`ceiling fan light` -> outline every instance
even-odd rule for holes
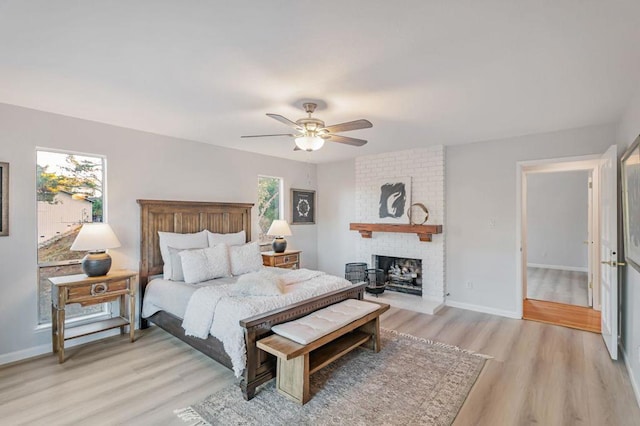
[[[324,139],[318,136],[304,136],[295,138],[295,142],[298,147],[303,150],[308,151],[312,151],[319,150],[324,145],[325,141]]]

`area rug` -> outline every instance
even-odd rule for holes
[[[192,425],[417,425],[448,425],[452,423],[479,375],[488,357],[455,347],[388,330],[381,330],[382,350],[378,353],[362,349],[357,349],[312,375],[310,382],[311,400],[303,406],[289,400],[275,390],[275,379],[260,387],[252,400],[245,401],[237,384],[226,388],[189,407],[174,411],[180,418]]]

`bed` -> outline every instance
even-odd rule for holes
[[[152,277],[163,274],[163,263],[160,251],[158,232],[193,233],[206,229],[215,233],[234,233],[245,230],[247,242],[251,240],[251,211],[253,204],[242,203],[199,202],[154,200],[138,200],[141,213],[141,224],[140,299],[144,303],[145,291]],[[245,400],[253,398],[257,387],[275,377],[276,361],[274,357],[257,348],[256,341],[270,334],[273,325],[299,318],[319,309],[347,299],[363,299],[365,284],[351,286],[324,294],[248,318],[238,321],[244,332],[244,342],[246,349],[246,363],[240,384]],[[182,319],[173,313],[161,310],[145,319],[141,318],[140,328],[147,328],[150,322],[170,333],[229,369],[233,368],[231,359],[224,349],[221,341],[210,335],[205,339],[187,336],[182,327]]]

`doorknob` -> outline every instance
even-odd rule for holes
[[[621,266],[626,266],[626,264],[625,262],[609,261],[601,261],[602,264],[604,264],[608,265],[612,267]]]

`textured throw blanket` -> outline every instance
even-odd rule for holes
[[[336,290],[350,286],[350,282],[337,276],[327,275],[322,272],[302,269],[288,272],[279,277],[286,286],[286,291],[282,294],[275,296],[247,296],[239,294],[234,288],[235,284],[203,287],[194,292],[188,303],[182,326],[185,330],[186,335],[206,339],[210,334],[220,340],[231,359],[236,377],[240,377],[246,363],[246,351],[243,328],[238,324],[240,320],[276,309]]]

